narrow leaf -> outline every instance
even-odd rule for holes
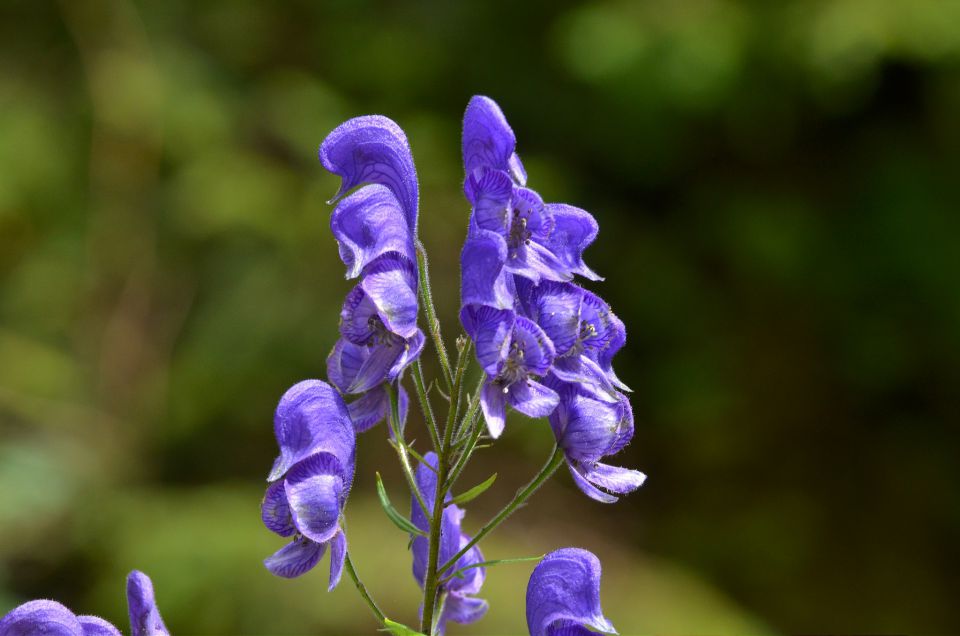
[[[492,486],[497,477],[497,473],[493,473],[488,479],[474,487],[454,497],[447,505],[456,504],[462,504],[471,501],[480,495]]]
[[[540,555],[533,557],[523,557],[504,559],[490,560],[471,564],[457,570],[447,577],[446,580],[456,577],[458,578],[462,578],[465,571],[473,568],[494,566],[499,564],[525,562],[538,561],[543,559],[545,555]]]
[[[425,636],[420,632],[415,630],[403,624],[394,621],[388,618],[384,618],[384,628],[377,631],[388,632],[396,636]]]
[[[424,532],[418,528],[408,519],[397,511],[390,501],[388,497],[379,472],[376,472],[376,478],[377,482],[376,486],[379,499],[381,505],[389,519],[400,529],[406,532],[426,536]]]

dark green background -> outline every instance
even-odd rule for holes
[[[346,117],[378,112],[396,119],[410,137],[422,187],[420,223],[447,337],[455,336],[459,251],[469,210],[460,193],[459,119],[471,94],[484,93],[499,101],[516,131],[532,185],[546,198],[590,209],[602,228],[586,259],[608,280],[592,285],[626,321],[630,339],[617,359],[618,375],[634,388],[637,437],[616,462],[648,472],[649,484],[614,507],[586,500],[562,472],[485,547],[488,559],[535,554],[571,543],[592,549],[604,559],[604,611],[623,634],[956,630],[960,512],[957,453],[960,389],[960,3],[949,0],[546,2],[437,3],[64,0],[58,3],[7,0],[0,9],[0,613],[29,597],[51,597],[124,625],[123,575],[135,566],[153,575],[167,624],[178,634],[351,633],[375,627],[348,584],[327,596],[323,567],[294,582],[273,579],[259,562],[283,543],[259,525],[258,502],[273,458],[272,411],[284,389],[299,379],[323,376],[347,282],[326,224],[337,182],[316,161],[316,147]],[[360,439],[358,477],[347,513],[357,566],[390,616],[413,623],[418,599],[403,535],[388,524],[372,499],[374,470],[383,471],[394,500],[406,501],[396,464],[380,427]],[[499,470],[497,486],[471,505],[465,527],[473,532],[547,457],[551,437],[545,424],[516,418],[496,446],[480,452],[463,485]],[[485,592],[493,606],[485,621],[450,633],[520,633],[528,563],[491,570]],[[427,437],[415,416],[410,427],[423,449]]]

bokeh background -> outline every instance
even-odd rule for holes
[[[152,574],[167,623],[178,634],[342,634],[371,632],[375,626],[348,582],[328,596],[323,568],[294,582],[273,579],[260,562],[283,543],[259,525],[259,501],[273,456],[272,411],[284,388],[305,377],[322,377],[347,288],[328,227],[328,200],[339,184],[316,161],[317,144],[340,121],[359,114],[386,113],[408,131],[422,184],[421,226],[447,337],[455,337],[459,251],[469,210],[460,193],[459,118],[471,94],[497,98],[516,131],[532,184],[547,198],[592,210],[602,229],[586,258],[608,280],[588,286],[608,299],[630,329],[617,371],[634,389],[637,437],[618,462],[646,470],[649,484],[614,507],[588,501],[562,472],[485,546],[488,559],[533,554],[571,543],[592,549],[604,559],[603,607],[622,633],[925,632],[960,630],[955,601],[960,584],[958,430],[960,403],[960,3],[949,0],[501,2],[334,2],[6,0],[0,14],[0,614],[27,598],[51,597],[126,626],[123,575],[134,567]],[[413,624],[418,599],[404,536],[387,523],[373,497],[373,471],[382,470],[395,501],[406,497],[382,427],[361,437],[357,483],[348,508],[351,542],[361,574],[390,616]],[[481,451],[463,483],[500,471],[499,483],[469,507],[467,530],[476,530],[544,461],[552,440],[545,423],[516,419],[493,448]],[[485,593],[493,605],[485,621],[450,633],[522,634],[527,563],[490,570]]]

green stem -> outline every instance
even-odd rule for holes
[[[417,242],[417,255],[420,277],[420,290],[430,334],[434,344],[442,370],[445,382],[448,388],[453,387],[453,376],[445,345],[441,337],[440,324],[437,318],[430,285],[428,264],[426,252],[422,244]]]
[[[384,624],[385,616],[371,596],[357,574],[351,559],[349,552],[345,556],[345,564],[347,573],[354,583],[356,588],[363,599],[381,624]]]
[[[386,383],[386,389],[388,393],[389,409],[387,417],[388,425],[394,437],[394,444],[403,472],[409,486],[425,515],[429,520],[430,514],[427,507],[417,486],[412,467],[410,463],[406,445],[403,438],[403,434],[400,428],[397,399],[391,386]]]
[[[438,430],[437,423],[425,386],[424,378],[420,360],[418,359],[414,365],[413,375],[414,383],[420,404],[435,451],[439,452],[440,448],[440,438]]]
[[[480,392],[485,381],[485,375],[482,375],[478,383],[476,392],[472,395],[466,412],[460,426],[461,431],[466,428],[469,432],[469,436],[460,452],[452,470],[449,474],[445,490],[450,491],[464,469],[484,428],[484,423],[482,418],[477,417],[480,403]]]
[[[537,475],[523,488],[515,496],[500,512],[485,525],[481,529],[459,552],[438,568],[441,573],[454,564],[475,545],[496,528],[530,497],[546,480],[550,478],[564,461],[564,452],[558,445],[550,458]]]

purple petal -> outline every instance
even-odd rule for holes
[[[347,544],[345,534],[341,531],[336,534],[330,542],[330,567],[328,591],[332,591],[338,584],[341,578],[345,562],[347,551]]]
[[[407,138],[402,129],[390,119],[382,116],[374,115],[354,118],[340,125],[326,137],[319,148],[319,159],[327,170],[342,177],[342,183],[336,198],[362,183],[372,183],[384,185],[391,190],[401,204],[411,235],[416,235],[418,199],[417,177]]]
[[[527,244],[523,244],[510,251],[504,267],[508,272],[530,280],[535,283],[539,283],[544,280],[551,281],[570,281],[573,276],[561,262],[545,247],[536,241],[532,241]]]
[[[584,355],[570,355],[564,358],[556,358],[550,372],[565,382],[580,385],[589,390],[596,398],[607,402],[616,403],[620,400],[620,396],[608,373],[604,372],[596,362]]]
[[[550,423],[559,444],[563,449],[568,458],[580,461],[593,462],[610,453],[613,446],[620,442],[621,434],[620,429],[624,424],[623,417],[623,408],[619,402],[612,403],[596,399],[588,393],[579,388],[564,392],[560,405],[550,417]]]
[[[515,313],[510,310],[478,305],[467,305],[461,311],[461,321],[466,332],[474,342],[477,358],[483,370],[489,375],[495,375],[502,361],[506,359],[510,343],[510,339],[516,319]]]
[[[517,153],[515,151],[510,157],[508,161],[508,171],[516,183],[521,186],[525,185],[527,181],[527,173]]]
[[[568,621],[561,620],[550,627],[547,631],[547,636],[593,636],[598,633],[588,629],[578,624]]]
[[[415,361],[421,354],[426,342],[426,338],[422,330],[417,329],[414,335],[405,342],[400,345],[402,349],[400,356],[398,356],[388,373],[388,380],[392,382],[398,379],[405,368]],[[401,423],[405,422],[406,414],[402,402],[401,405]]]
[[[548,204],[548,208],[553,216],[554,224],[547,247],[571,273],[578,274],[592,280],[602,280],[602,278],[587,267],[582,258],[583,251],[595,240],[598,232],[598,224],[591,214],[579,208],[563,204]]]
[[[452,621],[461,624],[469,624],[480,620],[486,613],[489,607],[489,603],[483,599],[461,595],[454,593],[450,593],[447,597],[442,615],[439,621],[443,622]]]
[[[601,566],[596,556],[585,550],[574,548],[564,548],[548,554],[535,568],[529,580],[526,597],[526,612],[528,628],[531,636],[546,636],[553,633],[552,628],[576,624],[602,632],[615,633],[614,627],[603,615],[600,603],[600,588]]]
[[[582,467],[584,478],[593,484],[609,492],[622,495],[635,491],[646,481],[646,475],[640,471],[613,466],[597,462],[585,468]]]
[[[358,434],[366,431],[385,419],[389,408],[389,403],[386,385],[380,385],[368,391],[352,402],[348,404],[348,410],[355,430]]]
[[[515,383],[509,387],[508,401],[513,408],[529,417],[534,418],[546,417],[552,413],[559,403],[559,397],[555,391],[533,380],[528,380]]]
[[[575,485],[585,494],[596,501],[603,503],[614,503],[618,501],[618,497],[609,494],[601,490],[591,483],[581,472],[582,468],[576,460],[567,459],[567,466],[574,480]]]
[[[295,578],[315,567],[326,550],[326,544],[320,544],[303,537],[298,537],[271,556],[264,560],[264,564],[268,570],[276,576],[287,578]]]
[[[461,255],[461,305],[482,304],[504,309],[512,307],[514,292],[511,276],[503,269],[507,258],[507,245],[505,239],[498,233],[486,230],[475,230],[466,238]]]
[[[583,290],[574,284],[545,281],[532,290],[531,309],[532,313],[531,317],[543,330],[553,343],[557,356],[562,356],[572,349],[577,342],[580,334],[580,315],[583,296]]]
[[[428,465],[418,464],[415,470],[415,482],[427,508],[432,511],[435,499],[437,476],[438,458],[435,452],[431,451],[423,455]],[[429,530],[429,522],[415,498],[411,496],[411,522],[417,527],[425,532]]]
[[[157,607],[152,582],[148,576],[141,572],[134,570],[127,577],[127,597],[132,636],[169,636]]]
[[[339,531],[339,515],[346,498],[343,467],[336,457],[328,453],[318,453],[303,460],[291,468],[284,482],[284,486],[294,524],[299,532],[308,538],[318,543],[328,542],[335,533]]]
[[[502,433],[505,426],[505,416],[506,396],[504,393],[504,389],[488,380],[485,384],[481,392],[480,401],[488,431],[492,438],[497,439]]]
[[[471,98],[464,115],[462,141],[462,150],[465,174],[470,175],[476,170],[486,167],[498,170],[510,170],[524,174],[518,158],[513,160],[516,142],[514,134],[498,105],[490,98],[478,95]]]
[[[386,253],[395,252],[412,261],[416,258],[411,234],[400,203],[388,188],[378,185],[372,185],[360,189],[340,201],[331,216],[330,224],[332,233],[337,241],[341,259],[347,267],[347,278],[356,278],[367,265]]]
[[[329,380],[341,392],[345,393],[347,389],[352,383],[368,354],[366,347],[352,343],[341,337],[335,344],[327,358],[327,375]]]
[[[33,636],[39,634],[54,636],[84,636],[83,629],[77,618],[69,609],[57,602],[48,600],[34,600],[21,605],[13,609],[0,620],[0,636]]]
[[[505,236],[510,226],[510,208],[514,185],[509,176],[505,172],[498,170],[484,169],[467,177],[464,186],[466,196],[473,204],[473,210],[470,222],[477,228],[492,231]]]
[[[369,390],[388,379],[392,369],[400,362],[405,353],[407,345],[403,341],[397,342],[380,343],[366,348],[365,357],[351,384],[347,387],[346,392],[351,394],[362,393]]]
[[[94,616],[85,615],[77,617],[82,629],[83,636],[122,636],[121,632],[113,625],[104,619]],[[0,630],[0,634],[7,634]],[[47,632],[39,632],[44,634]]]
[[[388,330],[404,338],[411,338],[415,333],[418,308],[417,297],[416,269],[412,262],[394,253],[382,256],[365,271],[361,286],[377,308],[378,315]]]
[[[270,530],[281,536],[286,537],[293,535],[296,531],[291,512],[289,507],[283,482],[279,481],[269,486],[262,502],[261,515],[264,525]]]
[[[581,313],[581,318],[585,326],[592,329],[593,334],[583,340],[584,353],[596,360],[601,367],[615,384],[624,390],[630,390],[617,379],[612,370],[612,357],[625,345],[626,335],[624,324],[611,310],[608,304],[591,292],[585,291]]]
[[[535,375],[544,375],[549,369],[555,357],[555,352],[553,344],[542,329],[535,323],[526,317],[518,316],[514,324],[511,346],[518,346],[523,354],[522,358],[524,366],[528,373]]]
[[[379,319],[377,307],[373,300],[365,291],[362,286],[358,284],[346,295],[340,314],[340,332],[343,338],[356,345],[363,346],[374,341],[377,335],[374,325],[376,324],[374,319]]]
[[[355,436],[346,406],[339,394],[330,385],[318,380],[307,380],[296,384],[287,391],[281,399],[276,411],[274,421],[275,435],[281,450],[267,481],[275,481],[280,478],[297,462],[319,450],[331,452],[350,468],[349,482],[352,478],[352,461],[355,445]]]

